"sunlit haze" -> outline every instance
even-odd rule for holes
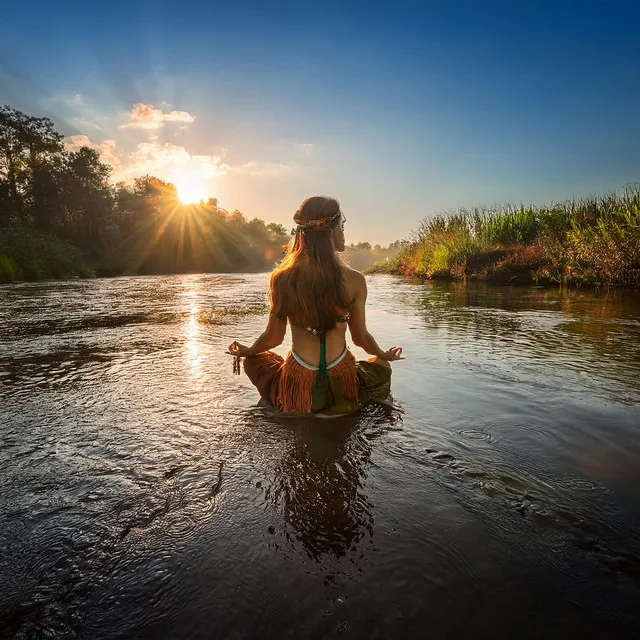
[[[615,189],[640,178],[639,121],[640,4],[632,2],[592,3],[561,2],[371,3],[123,3],[7,3],[0,28],[0,101],[29,113],[51,117],[73,151],[84,145],[97,149],[117,182],[148,174],[173,182],[185,204],[216,196],[222,207],[290,227],[295,208],[309,194],[323,194],[338,197],[348,218],[347,240],[385,244],[407,236],[423,216],[450,209],[511,202],[541,204]]]
[[[202,179],[187,174],[183,176],[174,179],[173,182],[177,188],[178,196],[181,202],[185,204],[194,204],[214,196],[211,186]]]

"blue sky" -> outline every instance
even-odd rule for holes
[[[114,177],[125,179],[146,171],[174,181],[185,191],[217,196],[224,207],[288,225],[295,208],[306,195],[321,193],[338,197],[347,216],[348,239],[385,243],[408,235],[423,216],[459,207],[512,202],[541,203],[607,191],[640,179],[640,2],[481,2],[196,2],[14,3],[3,7],[0,29],[0,101],[34,114],[52,117],[73,148],[83,143],[95,146],[114,167]]]

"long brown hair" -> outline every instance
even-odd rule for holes
[[[270,299],[273,311],[278,317],[290,319],[291,323],[304,328],[312,328],[323,332],[333,329],[339,316],[347,312],[350,303],[346,291],[342,261],[336,252],[331,237],[331,229],[340,228],[342,216],[338,201],[329,197],[313,196],[302,203],[294,216],[298,228],[282,262],[278,265],[271,276],[270,289]],[[315,227],[310,221],[318,221]]]

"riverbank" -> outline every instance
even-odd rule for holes
[[[55,234],[28,227],[16,227],[0,228],[0,284],[27,281],[61,280],[79,277],[115,277],[119,276],[217,272],[236,273],[252,273],[270,271],[283,253],[288,236],[282,234],[258,246],[250,245],[245,251],[223,264],[214,257],[186,264],[182,270],[176,262],[153,263],[135,258],[135,251],[126,245],[92,255]],[[347,246],[345,252],[346,261],[354,268],[363,270],[378,261],[394,259],[406,243],[397,241],[385,247],[364,242]],[[224,249],[228,252],[233,243],[229,241]]]
[[[64,280],[73,278],[112,277],[127,275],[152,275],[176,273],[207,272],[206,265],[212,265],[211,271],[238,272],[258,272],[267,270],[270,266],[267,258],[275,256],[280,244],[272,242],[271,253],[266,255],[253,247],[243,255],[236,268],[228,261],[220,265],[222,261],[211,258],[207,263],[203,260],[195,264],[189,262],[180,269],[176,261],[158,264],[135,258],[135,252],[126,246],[94,254],[83,250],[55,234],[42,231],[29,227],[0,228],[0,285],[23,281],[32,282],[51,280]]]
[[[368,273],[387,273],[430,279],[457,280],[481,280],[498,283],[521,284],[556,284],[640,286],[640,187],[632,186],[620,193],[540,207],[511,206],[492,210],[482,209],[462,210],[447,214],[438,214],[422,222],[411,243],[396,260],[375,265]]]

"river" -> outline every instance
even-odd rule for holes
[[[207,274],[18,284],[0,287],[0,623],[2,637],[33,638],[393,638],[628,638],[637,637],[640,560],[640,294],[626,291],[570,291],[454,284],[419,284],[388,276],[369,276],[368,326],[382,346],[403,345],[407,360],[393,364],[393,407],[369,407],[356,416],[329,421],[285,420],[255,406],[258,398],[245,375],[235,377],[225,348],[232,339],[250,342],[265,325],[267,275],[211,275]]]

